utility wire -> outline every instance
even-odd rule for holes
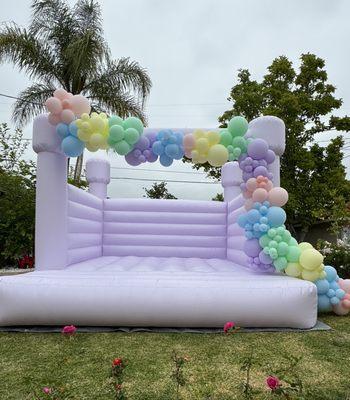
[[[132,180],[141,181],[158,182],[162,182],[181,183],[190,183],[209,184],[220,184],[220,182],[209,182],[199,181],[179,180],[172,180],[156,179],[140,178],[120,177],[111,177],[111,179],[118,180]]]

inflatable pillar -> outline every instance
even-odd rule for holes
[[[110,181],[110,164],[107,160],[101,159],[89,159],[86,163],[86,177],[89,184],[89,192],[97,197],[102,199],[107,198],[107,186]]]
[[[61,151],[60,145],[61,141],[56,132],[55,127],[48,122],[47,115],[39,115],[34,119],[33,126],[33,148],[37,155],[36,209],[35,242],[35,264],[37,270],[44,269],[56,269],[65,267],[67,264],[67,205],[68,201],[67,192],[67,158]]]
[[[224,189],[224,202],[228,202],[238,197],[241,193],[240,185],[242,181],[242,172],[239,166],[237,161],[232,162],[228,162],[224,164],[221,170],[221,183]]]
[[[274,186],[280,186],[280,158],[284,152],[285,148],[285,124],[280,118],[272,116],[263,116],[255,119],[250,122],[247,134],[249,134],[256,138],[261,138],[267,141],[269,145],[270,149],[274,151],[276,155],[276,159],[273,163],[269,165],[269,169],[273,176],[273,180]]]

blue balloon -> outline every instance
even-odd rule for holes
[[[337,297],[335,296],[330,298],[330,302],[332,305],[336,305],[340,303],[340,299]]]
[[[339,290],[338,288],[335,292],[336,297],[339,299],[343,299],[345,295],[346,294],[344,290],[339,288]]]
[[[332,306],[329,298],[325,295],[319,295],[318,298],[318,310],[321,312],[328,312],[332,310]]]
[[[266,215],[269,221],[269,225],[272,227],[277,227],[281,226],[285,223],[286,219],[286,214],[284,210],[280,207],[273,206],[268,209],[268,211]]]
[[[152,148],[153,153],[159,156],[163,154],[164,152],[164,148],[161,143],[160,141],[157,141],[153,143]]]
[[[329,290],[330,286],[329,282],[325,279],[320,279],[322,280],[316,280],[318,281],[314,282],[317,288],[317,293],[320,295],[326,295]]]
[[[237,222],[238,224],[241,228],[245,228],[246,222],[247,224],[246,214],[241,214],[238,218]]]
[[[173,163],[173,159],[168,157],[166,154],[162,154],[161,156],[160,154],[160,159],[159,159],[162,166],[168,167],[169,166]]]
[[[64,154],[69,157],[77,157],[83,153],[84,147],[84,143],[77,138],[73,136],[69,136],[65,138],[64,138],[61,144],[61,147]]]
[[[259,211],[255,209],[250,209],[247,214],[247,218],[248,222],[252,223],[253,224],[259,221],[260,219],[260,213]]]
[[[78,128],[75,121],[72,121],[69,125],[69,130],[70,134],[76,137],[78,137]]]
[[[178,155],[178,145],[174,144],[168,144],[165,148],[165,154],[170,158],[176,158]]]
[[[324,270],[326,273],[326,278],[329,282],[333,281],[337,281],[338,279],[338,277],[337,272],[335,268],[331,266],[326,266],[325,265]]]
[[[69,130],[68,125],[63,123],[60,123],[56,125],[56,132],[60,137],[62,139],[67,138],[65,137],[69,136]]]

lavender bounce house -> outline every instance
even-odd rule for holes
[[[222,327],[225,322],[232,320],[243,327],[277,327],[310,328],[315,325],[317,317],[317,289],[313,282],[275,273],[263,273],[249,270],[243,247],[246,240],[243,229],[237,224],[238,216],[245,212],[244,199],[241,193],[242,173],[237,162],[228,162],[222,166],[221,183],[224,189],[224,202],[175,200],[129,199],[111,199],[107,197],[107,186],[110,181],[110,165],[106,160],[92,159],[85,164],[89,193],[66,183],[67,158],[61,151],[60,140],[45,114],[34,120],[33,147],[37,155],[36,245],[35,249],[36,271],[27,274],[0,278],[0,325],[61,325],[167,327]],[[283,153],[285,145],[285,124],[277,117],[261,117],[249,122],[249,132],[265,140],[276,155],[275,161],[269,166],[275,186],[279,186],[279,158]]]

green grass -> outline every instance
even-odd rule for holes
[[[264,380],[269,371],[268,364],[279,365],[286,354],[303,356],[299,368],[303,376],[303,383],[308,394],[305,399],[350,399],[350,318],[330,316],[321,319],[335,329],[331,331],[296,333],[240,333],[230,336],[218,334],[190,334],[120,333],[79,334],[71,340],[64,338],[59,334],[0,333],[0,400],[38,399],[35,395],[44,386],[54,387],[60,390],[64,399],[113,399],[113,392],[109,375],[111,362],[116,357],[128,358],[129,364],[125,372],[125,386],[129,399],[145,400],[150,399],[174,399],[175,387],[170,378],[172,368],[171,355],[174,348],[180,355],[188,355],[190,360],[185,367],[185,374],[189,382],[181,391],[182,399],[244,399],[238,388],[244,374],[240,370],[240,360],[253,349],[255,357],[261,365],[253,367],[252,383],[260,391],[253,399],[266,399],[272,397],[265,388]]]

